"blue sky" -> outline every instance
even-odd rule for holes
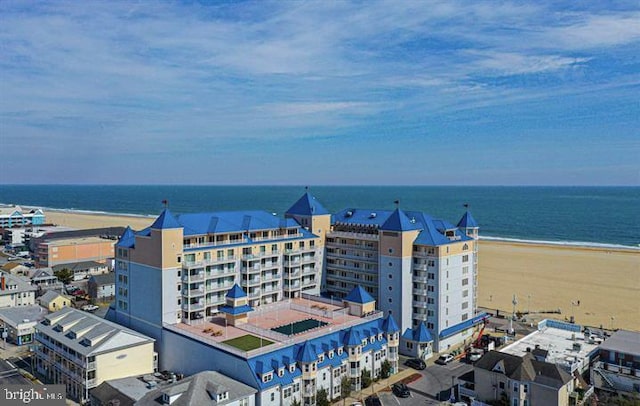
[[[640,8],[638,1],[620,2],[503,2],[433,1],[301,2],[288,1],[224,2],[21,2],[0,1],[0,112],[0,183],[218,184],[587,185],[639,185],[640,179]]]

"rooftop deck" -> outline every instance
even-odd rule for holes
[[[341,302],[320,298],[308,299],[298,298],[261,306],[248,314],[248,322],[234,327],[227,325],[223,315],[208,318],[202,325],[188,325],[184,323],[165,325],[165,328],[247,358],[294,344],[374,319],[382,317],[382,312],[376,312],[364,317],[351,316]],[[273,328],[308,319],[314,319],[327,324],[301,332],[297,334],[289,335],[276,332]],[[252,335],[265,341],[265,346],[248,351],[244,351],[232,346],[222,343],[226,341],[247,335]]]
[[[567,323],[554,321],[553,325],[541,322],[539,326],[539,330],[532,333],[504,348],[499,351],[514,355],[521,356],[525,355],[528,349],[532,352],[536,347],[548,351],[546,362],[558,364],[570,373],[578,369],[581,373],[588,366],[590,357],[595,354],[598,344],[589,340],[585,340],[585,336],[581,332],[581,326],[577,325],[570,325]],[[567,324],[566,328],[563,327]]]

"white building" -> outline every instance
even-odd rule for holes
[[[35,292],[37,291],[37,287],[33,286],[25,279],[21,277],[9,274],[10,273],[0,272],[0,308],[4,307],[27,306],[35,304]]]

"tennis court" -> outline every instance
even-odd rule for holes
[[[298,321],[284,325],[279,326],[271,329],[271,330],[282,334],[289,335],[295,335],[313,329],[322,327],[328,324],[328,323],[318,320],[310,318],[304,320]]]

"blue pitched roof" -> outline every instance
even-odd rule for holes
[[[414,218],[410,219],[407,216],[403,211],[397,208],[387,219],[381,227],[381,229],[385,230],[396,231],[403,231],[418,230],[422,228],[421,226]]]
[[[282,219],[264,211],[227,211],[223,212],[189,213],[178,216],[177,220],[184,228],[184,236],[218,233],[237,232],[243,233],[248,231],[265,230],[283,228],[291,228],[295,227],[300,228],[299,224],[293,219]]]
[[[386,318],[385,318],[381,328],[384,332],[389,333],[394,333],[400,331],[400,330],[394,319],[391,314],[388,314]]]
[[[473,240],[471,238],[451,224],[445,221],[436,219],[423,212],[415,211],[406,211],[406,215],[421,224],[422,230],[419,234],[414,243],[424,245],[438,246],[455,242]],[[446,230],[452,230],[456,236],[456,240],[451,240],[444,235]]]
[[[362,344],[362,340],[358,337],[358,331],[352,328],[347,331],[347,332],[345,336],[345,342],[344,340],[345,345],[351,346],[358,345]]]
[[[247,295],[245,291],[236,283],[228,292],[226,295],[227,298],[238,298],[247,297]]]
[[[293,379],[301,375],[301,371],[298,366],[292,373],[289,368],[285,368],[283,376],[274,375],[272,380],[265,383],[260,378],[261,371],[269,372],[275,363],[288,365],[294,361],[303,358],[310,361],[301,362],[311,362],[317,360],[318,354],[325,352],[325,361],[319,364],[319,368],[328,365],[336,366],[348,357],[347,351],[343,351],[341,355],[336,354],[339,347],[344,347],[349,341],[361,346],[363,338],[369,338],[370,334],[377,334],[382,331],[384,319],[380,318],[347,329],[335,330],[317,338],[311,339],[302,344],[292,345],[250,358],[246,361],[255,374],[254,377],[256,385],[262,390],[279,385],[287,385],[292,383]],[[371,348],[377,352],[386,341],[383,335],[382,340],[377,340],[372,344],[367,344],[364,349]],[[328,358],[329,350],[334,350],[333,358]],[[355,339],[358,341],[350,341]],[[307,348],[303,348],[306,344]]]
[[[473,318],[448,328],[441,331],[439,335],[440,338],[445,338],[455,334],[461,331],[469,328],[483,321],[489,317],[487,313],[481,313]]]
[[[126,248],[130,248],[134,247],[135,243],[135,235],[132,229],[128,226],[125,230],[120,238],[116,244],[116,246]]]
[[[244,305],[236,307],[235,307],[224,305],[219,308],[220,311],[232,315],[245,314],[254,310],[248,305]]]
[[[290,207],[285,214],[310,216],[311,215],[325,215],[330,213],[317,201],[315,197],[306,192],[303,196]]]
[[[349,208],[334,214],[332,218],[332,223],[340,222],[341,223],[376,226],[378,227],[382,226],[387,219],[392,213],[391,211],[387,210],[363,209]]]
[[[369,303],[375,300],[368,292],[359,285],[356,285],[351,291],[344,299],[344,300],[352,302],[361,304],[365,303]]]
[[[312,349],[312,344],[306,341],[299,350],[296,359],[301,362],[306,363],[313,362],[317,360],[317,354]]]
[[[402,337],[407,340],[417,342],[428,342],[433,341],[432,336],[426,328],[423,322],[421,322],[417,329],[407,328],[403,334]]]
[[[461,228],[475,228],[479,227],[478,224],[472,216],[470,212],[468,211],[467,210],[458,223],[457,226]]]
[[[168,208],[165,208],[158,218],[153,223],[150,228],[155,229],[167,229],[180,228],[182,227],[171,213]]]
[[[420,323],[416,331],[414,331],[414,341],[421,342],[428,342],[433,341],[431,334],[429,332],[426,328],[423,322],[420,322]]]

